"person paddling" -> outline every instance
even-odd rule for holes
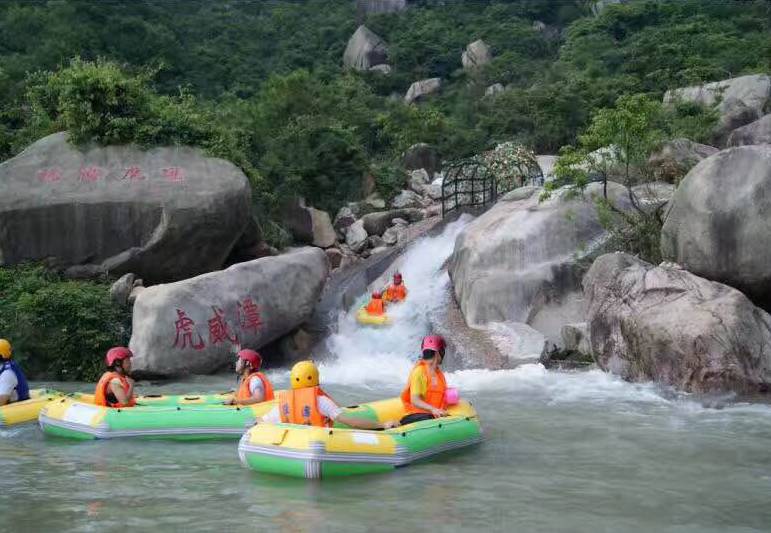
[[[363,429],[386,429],[397,426],[396,422],[388,422],[382,423],[352,416],[344,413],[342,409],[319,387],[319,371],[315,364],[310,360],[298,362],[294,365],[290,373],[291,390],[278,392],[278,405],[260,419],[257,423],[283,423],[307,425],[322,427],[331,427],[335,421],[354,428]]]
[[[250,405],[274,399],[274,390],[271,382],[260,370],[262,363],[262,356],[257,352],[250,349],[243,349],[238,352],[238,358],[236,364],[236,372],[240,377],[240,383],[234,397],[229,403],[232,405]]]
[[[7,339],[0,339],[0,406],[19,401],[30,399],[28,382],[18,363],[12,359],[12,345]]]
[[[133,353],[127,347],[115,347],[108,350],[105,359],[107,370],[100,379],[96,386],[94,404],[113,408],[132,407],[136,405],[136,399],[134,393],[134,380],[130,377],[131,371],[131,360]]]
[[[421,344],[421,359],[413,368],[410,374],[407,385],[401,394],[401,398],[405,411],[405,416],[399,422],[403,425],[433,418],[447,416],[446,392],[447,388],[445,377],[440,367],[444,357],[446,344],[443,338],[438,335],[429,335],[424,338]]]

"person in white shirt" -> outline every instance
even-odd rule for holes
[[[5,339],[0,339],[0,406],[19,401],[23,401],[30,398],[29,391],[29,387],[25,376],[18,364],[12,360],[12,347],[9,341]]]

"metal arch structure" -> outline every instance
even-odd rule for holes
[[[483,157],[477,156],[448,162],[445,166],[444,177],[441,190],[442,214],[443,218],[452,211],[460,210],[475,212],[484,211],[496,202],[500,194],[504,194],[517,187],[528,185],[543,185],[544,179],[542,170],[535,159],[517,162],[517,178],[507,183],[500,183]]]

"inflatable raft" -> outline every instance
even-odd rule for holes
[[[62,394],[55,391],[44,389],[34,389],[30,391],[30,399],[18,402],[11,403],[0,407],[0,427],[5,427],[37,420],[39,414],[42,408],[54,399],[62,397]]]
[[[41,429],[48,435],[85,440],[130,437],[162,438],[184,440],[228,438],[236,439],[260,416],[266,413],[276,404],[272,401],[248,406],[233,406],[198,403],[179,397],[178,405],[140,405],[129,408],[109,408],[79,401],[72,398],[63,398],[50,402],[40,411],[39,422]]]
[[[462,401],[449,409],[450,416],[411,424],[383,431],[362,430],[338,427],[332,429],[298,425],[261,423],[248,430],[242,437],[239,444],[239,458],[244,465],[259,472],[311,479],[383,472],[444,452],[469,446],[482,441],[482,432],[476,412],[468,402]],[[393,398],[346,409],[346,413],[378,421],[399,420],[404,414],[401,399]]]
[[[358,323],[363,325],[382,326],[391,325],[391,320],[386,314],[380,315],[372,315],[367,312],[366,307],[362,307],[356,314],[356,319]]]

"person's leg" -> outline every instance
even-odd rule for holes
[[[427,420],[431,420],[435,417],[429,413],[412,413],[414,414],[407,415],[400,420],[400,425],[405,425],[421,421]]]

